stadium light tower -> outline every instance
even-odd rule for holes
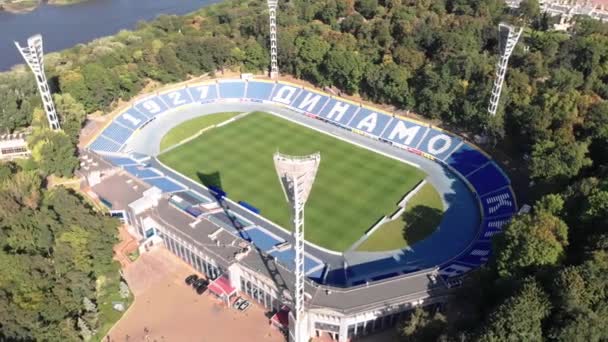
[[[287,201],[291,204],[292,210],[294,229],[295,268],[294,307],[290,314],[290,320],[293,324],[290,323],[290,341],[299,342],[309,340],[304,327],[307,321],[306,313],[304,309],[304,279],[305,275],[304,264],[304,208],[312,187],[320,162],[320,152],[306,156],[291,156],[280,154],[278,151],[273,157],[275,168]]]
[[[270,55],[271,59],[270,74],[271,79],[277,79],[279,71],[278,69],[277,48],[277,31],[276,16],[276,12],[278,8],[278,0],[267,0],[269,10],[270,40]]]
[[[500,22],[499,27],[499,48],[501,55],[501,57],[497,65],[496,76],[491,95],[488,111],[491,115],[495,115],[496,113],[500,98],[509,59],[521,35],[523,28],[517,28]]]
[[[23,47],[18,42],[14,42],[17,48],[34,74],[35,76],[39,92],[42,99],[44,108],[50,128],[54,130],[60,129],[60,125],[58,119],[45,74],[44,69],[42,36],[40,34],[30,37],[27,41],[28,45]]]

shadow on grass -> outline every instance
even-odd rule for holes
[[[423,205],[417,205],[404,213],[401,218],[404,224],[402,232],[404,238],[410,246],[417,242],[426,238],[434,232],[441,222],[444,213],[441,210]]]
[[[221,175],[219,171],[215,171],[211,173],[206,174],[208,173],[197,172],[197,176],[202,184],[206,187],[208,188],[212,186],[222,189]]]

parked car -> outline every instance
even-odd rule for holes
[[[187,285],[191,285],[199,279],[198,275],[194,274],[192,274],[185,278],[185,282]]]
[[[240,311],[244,311],[249,308],[250,304],[251,303],[246,300],[245,300],[239,305],[238,310]]]
[[[200,284],[197,288],[196,286],[196,293],[200,295],[204,293],[204,292],[207,288],[207,284],[206,283],[202,283],[204,284]]]
[[[194,289],[195,289],[202,285],[208,285],[208,281],[207,280],[202,278],[199,278],[191,284]]]
[[[238,297],[233,304],[233,308],[236,309],[238,309],[241,304],[246,300],[241,297]]]

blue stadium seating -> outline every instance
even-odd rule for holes
[[[247,91],[246,98],[258,100],[262,101],[263,100],[269,100],[273,89],[275,84],[273,83],[248,81]]]
[[[321,282],[325,271],[327,267],[326,265],[323,267],[319,268],[313,272],[311,272],[307,273],[307,277],[317,282]]]
[[[346,273],[344,269],[345,268],[339,268],[333,269],[328,267],[327,271],[326,272],[325,282],[324,283],[329,285],[336,286],[345,286],[346,284]]]
[[[204,103],[212,101],[218,99],[217,87],[215,83],[213,84],[196,86],[192,87],[188,87],[188,90],[194,102]]]
[[[307,272],[312,269],[322,264],[320,263],[306,255],[305,254],[304,263],[305,272]]]
[[[461,263],[456,261],[443,266],[439,270],[439,274],[445,279],[455,278],[459,277],[475,268],[473,266]]]
[[[301,90],[291,103],[291,106],[300,110],[313,114],[317,114],[325,107],[327,102],[330,101],[330,97],[314,92],[305,90]],[[275,89],[281,86],[278,84]]]
[[[254,244],[259,249],[262,251],[266,251],[270,250],[274,246],[279,243],[284,242],[284,240],[280,240],[275,238],[264,231],[258,227],[254,227],[254,228],[246,230],[249,238]]]
[[[509,216],[514,214],[516,210],[516,204],[514,196],[510,188],[505,188],[498,191],[490,193],[480,198],[482,205],[485,218],[494,217],[500,217]]]
[[[492,162],[479,169],[466,177],[473,186],[478,194],[481,196],[495,190],[497,190],[506,186],[509,185],[509,181],[499,169],[496,164]]]
[[[235,82],[220,82],[218,83],[220,98],[225,98],[241,99],[245,97],[245,83],[242,81],[237,81]]]
[[[134,130],[140,127],[150,119],[148,118],[134,109],[129,109],[115,119],[115,122],[118,122],[124,126]]]
[[[155,96],[156,97],[151,97],[141,101],[135,104],[134,107],[141,113],[150,118],[152,118],[157,115],[167,110],[168,108],[166,104],[162,100]]]
[[[431,129],[420,144],[418,149],[424,152],[432,155],[441,160],[445,159],[450,153],[456,149],[458,145],[461,141],[461,139],[443,132],[437,130]]]
[[[131,135],[133,131],[127,128],[116,123],[113,123],[104,130],[102,134],[103,136],[112,140],[117,143],[123,145],[126,141]]]
[[[129,173],[138,178],[142,179],[160,177],[163,175],[156,170],[152,168],[146,168],[141,166],[137,166],[133,165],[135,166],[127,166],[123,168]]]
[[[505,218],[492,218],[484,221],[482,225],[482,230],[478,241],[492,241],[493,236],[501,232],[506,224],[510,221],[510,217]]]
[[[326,119],[339,123],[343,125],[347,125],[360,107],[356,105],[344,102],[338,101],[332,99],[325,106],[321,111],[316,113],[320,116]]]
[[[460,148],[453,153],[447,160],[447,163],[462,175],[465,176],[481,167],[490,162],[490,159],[484,154],[466,144],[462,144]]]
[[[119,166],[136,165],[138,163],[136,161],[130,158],[122,157],[117,157],[105,156],[104,158],[114,165]]]
[[[113,152],[118,152],[121,146],[114,142],[102,136],[99,136],[89,147],[93,150],[98,151]]]
[[[382,134],[382,138],[396,143],[414,148],[416,148],[423,138],[429,127],[419,125],[409,121],[396,118],[394,118],[386,128]]]
[[[274,251],[270,252],[270,255],[277,258],[278,260],[289,268],[294,270],[294,264],[295,252],[293,248],[289,248],[289,249],[282,251]]]
[[[176,108],[188,104],[192,103],[193,101],[188,91],[185,87],[184,89],[175,90],[167,93],[161,94],[162,101],[170,108]]]
[[[367,132],[367,133],[379,136],[389,123],[392,119],[392,117],[384,114],[377,113],[365,108],[361,108],[359,111],[348,125],[351,128]]]
[[[384,270],[393,270],[399,266],[399,262],[393,257],[389,257],[355,265],[351,265],[347,270],[347,274],[349,278],[363,278],[369,275],[373,274],[377,274]]]
[[[159,178],[153,178],[145,179],[145,182],[151,185],[151,186],[155,186],[162,190],[163,192],[167,192],[168,193],[180,191],[185,189],[184,187],[174,182],[167,178],[163,177]]]
[[[491,249],[492,247],[491,242],[477,242],[465,253],[456,260],[462,263],[467,264],[478,267],[487,262],[491,255]]]
[[[475,201],[459,201],[445,217],[449,222],[441,222],[442,234],[434,234],[396,257],[390,257],[348,267],[346,272],[343,268],[320,267],[321,263],[307,256],[305,262],[306,271],[315,270],[307,276],[320,282],[324,276],[327,284],[339,286],[383,279],[440,263],[448,257],[470,245],[472,237],[479,233],[478,241],[457,259],[441,266],[440,274],[447,278],[456,277],[484,263],[490,255],[491,237],[500,232],[516,210],[516,202],[508,178],[490,158],[472,146],[462,143],[460,138],[409,120],[380,113],[294,86],[266,82],[234,80],[176,90],[140,101],[132,108],[119,115],[89,147],[94,151],[117,152],[131,134],[148,120],[169,109],[192,103],[206,103],[222,98],[237,99],[270,100],[289,105],[294,109],[313,114],[366,133],[381,137],[385,140],[418,149],[446,162],[452,169],[466,177],[473,187],[482,205],[484,217],[482,223],[465,231],[453,229],[450,222],[458,222],[470,216]],[[224,212],[209,216],[211,220],[233,233],[251,240],[261,250],[268,251],[283,240],[272,237],[269,233],[258,227],[242,231],[234,227],[249,227],[252,223],[242,222],[236,216],[231,219]],[[184,187],[149,168],[137,167],[137,160],[123,157],[106,157],[110,162],[123,168],[137,177],[167,192],[186,191]],[[290,249],[282,252],[272,251],[272,255],[289,267],[293,268],[294,251]],[[336,104],[348,107],[340,118],[332,109]],[[458,181],[453,190],[460,195],[466,187],[463,182]],[[449,240],[451,245],[438,253],[436,246],[442,246]]]

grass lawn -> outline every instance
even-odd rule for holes
[[[395,210],[397,201],[424,177],[424,173],[414,167],[267,113],[255,112],[223,127],[213,129],[187,143],[159,156],[162,162],[189,177],[206,185],[217,185],[224,189],[233,201],[243,200],[260,209],[263,216],[290,230],[290,212],[275,172],[272,156],[278,150],[285,154],[302,155],[321,151],[321,164],[306,209],[306,239],[323,247],[338,251],[344,251],[358,239],[379,218]]]
[[[97,302],[98,306],[99,318],[101,325],[92,339],[93,340],[101,341],[102,339],[119,319],[123,316],[124,312],[116,311],[113,307],[113,302],[123,302],[126,310],[131,304],[133,299],[132,295],[125,299],[121,298],[119,290],[120,276],[118,272],[112,272],[99,278],[97,286],[98,290]]]
[[[170,130],[162,139],[160,145],[160,149],[161,151],[174,145],[185,139],[186,139],[196,134],[203,129],[230,119],[238,114],[237,112],[226,112],[224,113],[217,113],[205,115],[183,122]]]
[[[388,222],[379,227],[374,233],[356,249],[360,251],[380,251],[394,249],[399,249],[410,246],[432,234],[441,222],[444,209],[440,196],[430,183],[426,183],[410,200],[406,205],[406,209],[400,218]]]

